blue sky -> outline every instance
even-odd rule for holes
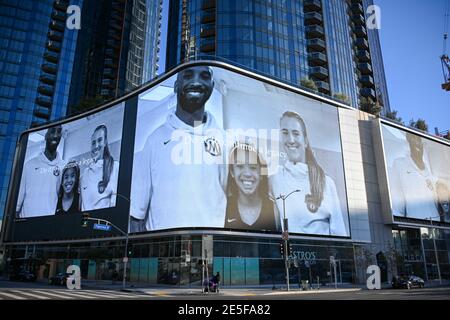
[[[400,117],[408,124],[411,118],[424,118],[429,126],[429,132],[434,134],[434,128],[438,127],[442,131],[450,129],[450,93],[441,89],[441,85],[444,81],[440,59],[443,49],[444,13],[446,0],[374,0],[381,10],[381,26],[380,35],[391,108],[398,111]],[[447,40],[447,53],[450,48],[450,40]]]
[[[381,9],[381,26],[380,35],[391,108],[398,111],[398,115],[408,124],[410,119],[424,118],[429,126],[430,133],[434,133],[434,128],[438,127],[442,131],[450,129],[450,92],[446,92],[440,88],[443,81],[442,67],[440,60],[443,48],[444,12],[446,0],[375,0],[375,4],[379,5]],[[163,39],[167,32],[167,20],[168,0],[164,0],[163,11]],[[160,58],[160,73],[164,72],[165,62],[165,55]],[[165,52],[166,40],[161,43],[161,52]],[[450,51],[450,39],[447,46]]]

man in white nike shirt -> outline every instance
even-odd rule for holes
[[[22,218],[26,218],[40,216],[51,215],[55,214],[58,198],[58,191],[60,186],[61,172],[64,164],[57,150],[62,134],[62,126],[57,126],[48,129],[45,135],[45,150],[41,152],[35,157],[26,162],[23,169],[22,179],[20,185],[18,199],[16,209],[17,217]]]
[[[145,222],[145,231],[185,227],[218,227],[223,228],[226,208],[226,185],[227,169],[224,163],[223,134],[211,113],[205,111],[205,104],[212,94],[214,85],[211,67],[190,67],[178,73],[174,88],[177,98],[177,107],[168,116],[167,121],[149,136],[142,151],[135,156],[131,193],[130,232],[144,231],[139,226],[139,221]]]
[[[406,137],[409,145],[410,152],[410,156],[403,157],[395,160],[393,164],[392,177],[392,191],[393,215],[398,216],[419,219],[424,219],[439,216],[437,207],[436,188],[436,179],[432,174],[428,162],[424,160],[424,146],[421,138],[412,134],[406,133]]]

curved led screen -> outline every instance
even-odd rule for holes
[[[450,148],[442,144],[382,123],[382,135],[384,147],[390,193],[392,213],[395,217],[450,222],[449,200],[450,196]]]
[[[160,79],[140,90],[95,111],[26,132],[21,136],[8,201],[9,226],[7,239],[18,241],[89,238],[119,234],[114,228],[110,231],[81,228],[82,214],[88,212],[90,217],[109,221],[119,228],[134,233],[187,228],[194,228],[279,233],[285,230],[295,234],[340,237],[350,237],[350,232],[338,111],[336,107],[254,78],[251,73],[239,73],[220,67],[211,67],[198,63],[181,67],[178,73]]]
[[[139,95],[137,115],[130,212],[131,219],[130,232],[192,227],[237,229],[259,231],[279,232],[287,228],[291,233],[348,237],[349,228],[338,113],[336,108],[257,80],[219,68],[203,66],[198,66],[185,69],[159,85]],[[288,222],[283,224],[285,215]]]

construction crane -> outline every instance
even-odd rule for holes
[[[447,90],[445,91],[450,91],[450,59],[447,53],[447,49],[446,47],[448,36],[449,17],[450,7],[450,0],[446,0],[446,5],[444,19],[444,36],[443,53],[441,57],[442,66],[444,78],[444,82],[442,85],[442,89]]]

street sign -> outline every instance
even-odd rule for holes
[[[124,257],[123,260],[124,263],[127,263],[128,261],[128,257]]]
[[[111,227],[110,225],[100,224],[94,224],[93,227],[93,229],[98,230],[107,231],[111,231]]]

